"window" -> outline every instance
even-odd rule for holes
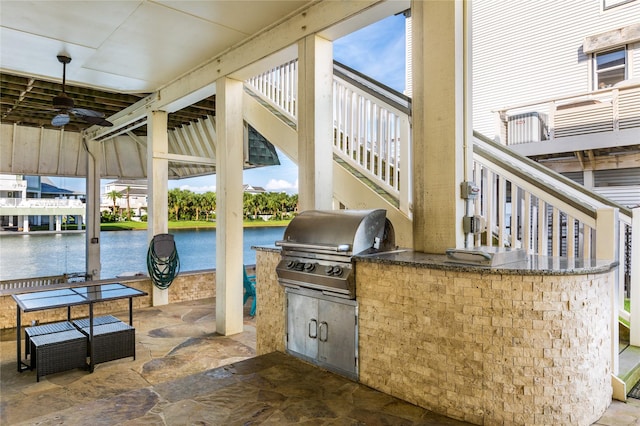
[[[594,54],[594,60],[595,76],[594,81],[595,89],[602,89],[611,87],[621,81],[625,80],[626,76],[626,48],[620,48],[611,51]]]

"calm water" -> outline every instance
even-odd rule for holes
[[[0,235],[0,280],[30,277],[57,275],[65,273],[81,272],[85,271],[85,237],[84,233],[40,234],[35,233],[26,235]],[[148,247],[146,231],[114,231],[101,233],[101,278],[111,278],[126,272],[147,272],[146,259]],[[215,268],[216,254],[216,229],[205,230],[172,230],[176,243],[182,271],[189,271]],[[255,264],[255,251],[250,248],[256,246],[273,245],[276,240],[282,239],[285,227],[265,227],[261,228],[244,228],[244,247],[243,260],[245,264]]]

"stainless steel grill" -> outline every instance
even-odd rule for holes
[[[386,211],[382,209],[374,210],[346,210],[330,211],[312,210],[303,212],[291,221],[284,234],[284,239],[275,243],[282,248],[282,258],[276,269],[280,284],[294,288],[307,288],[321,291],[325,294],[352,299],[356,296],[353,255],[371,253],[394,249],[395,240],[392,225],[386,218]]]

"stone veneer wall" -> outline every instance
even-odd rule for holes
[[[256,251],[256,291],[257,295],[256,332],[256,354],[260,355],[276,351],[285,352],[285,336],[286,302],[285,294],[282,286],[278,284],[277,276],[275,270],[280,258],[279,252],[274,252],[260,250]]]
[[[169,288],[169,303],[173,303],[215,297],[216,292],[215,285],[215,270],[182,273],[177,276]],[[9,292],[2,292],[0,296],[0,329],[10,329],[16,327],[16,304]],[[22,326],[30,325],[32,320],[37,320],[42,324],[67,319],[67,308],[39,311],[22,314]],[[151,280],[147,277],[138,279],[131,279],[121,280],[125,284],[149,293],[149,296],[133,298],[134,318],[135,322],[135,309],[152,306],[151,296],[153,292]],[[94,315],[112,314],[119,312],[128,312],[128,299],[94,304]],[[88,306],[77,306],[72,308],[72,316],[77,319],[88,315]]]
[[[477,424],[557,425],[562,424],[589,425],[598,420],[611,402],[611,334],[610,289],[613,284],[611,273],[592,275],[550,275],[544,276],[457,272],[408,266],[371,263],[357,263],[357,296],[359,303],[359,343],[360,381],[364,384],[438,413]]]

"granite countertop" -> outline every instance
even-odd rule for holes
[[[458,263],[454,262],[445,254],[430,254],[414,251],[410,249],[399,249],[392,251],[379,253],[358,255],[353,256],[356,262],[411,266],[419,268],[436,269],[460,272],[510,274],[513,275],[563,275],[592,274],[609,272],[618,266],[618,262],[610,260],[596,260],[580,258],[571,259],[564,257],[556,257],[533,255],[520,256],[520,260],[493,266],[487,266],[475,264]],[[280,253],[281,247],[273,246],[251,246],[253,250]]]
[[[460,272],[491,273],[527,275],[570,275],[603,273],[608,272],[618,266],[618,262],[608,260],[570,259],[563,257],[555,257],[532,255],[526,255],[524,259],[513,262],[495,266],[486,266],[451,262],[449,258],[445,255],[416,252],[409,249],[366,255],[355,256],[356,262],[378,263],[392,265],[402,265],[421,268],[446,270]]]
[[[274,245],[262,245],[260,246],[251,246],[252,250],[269,252],[273,252],[280,253],[282,248]]]

